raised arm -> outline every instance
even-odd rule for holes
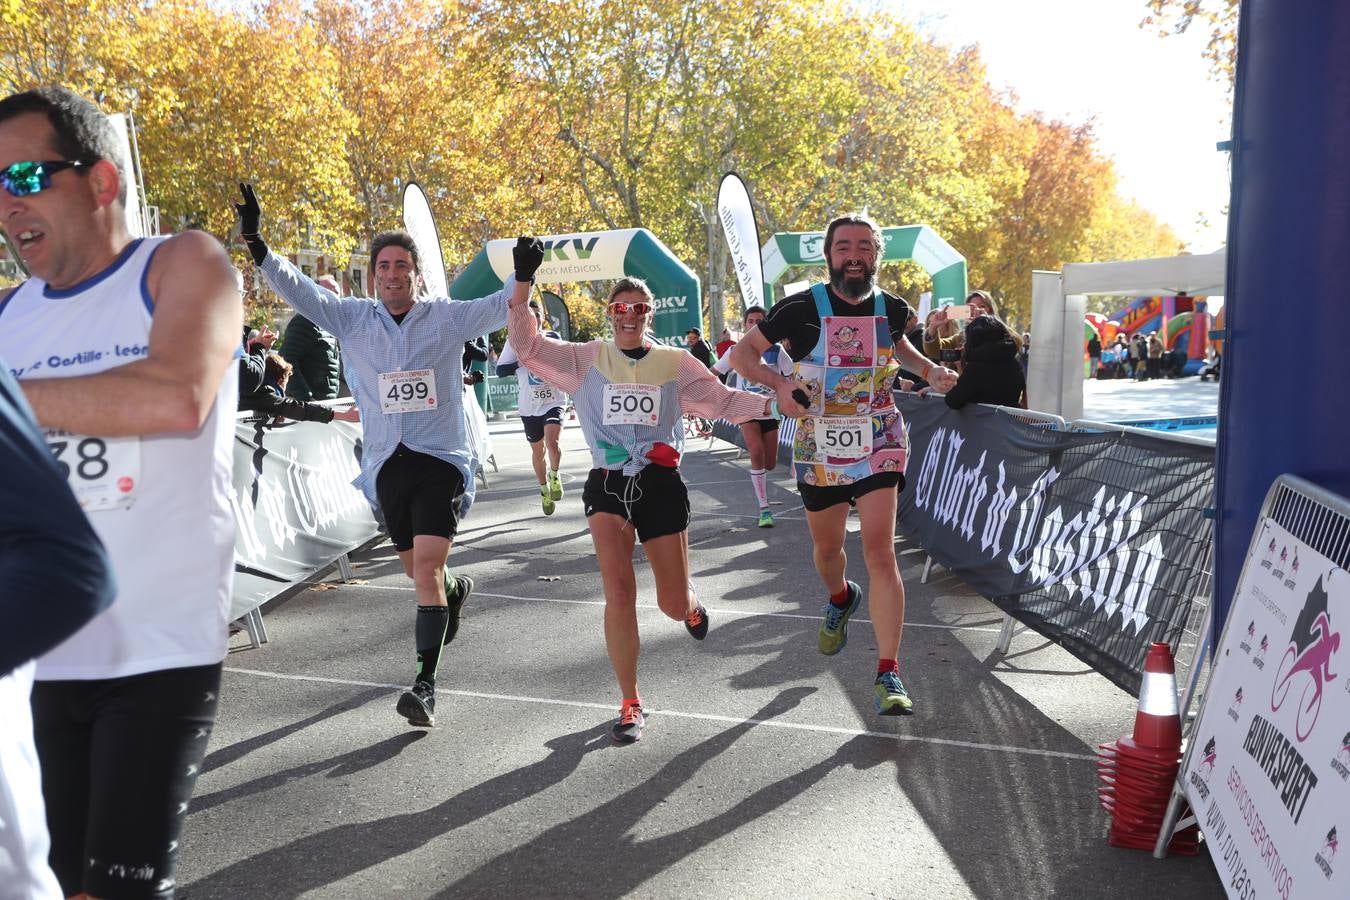
[[[314,323],[341,339],[347,332],[347,321],[362,306],[359,302],[342,300],[336,294],[321,287],[288,261],[271,252],[260,234],[261,208],[251,184],[239,183],[243,203],[233,204],[240,221],[240,235],[247,247],[256,266],[271,288],[290,306]]]
[[[513,349],[518,361],[550,384],[567,393],[577,393],[586,373],[591,369],[598,354],[598,345],[570,343],[545,336],[538,331],[536,321],[525,302],[511,305],[508,323],[508,348]]]
[[[243,311],[233,269],[223,248],[209,234],[189,230],[165,242],[156,252],[146,276],[154,308],[147,355],[131,363],[91,375],[59,379],[28,379],[21,384],[41,425],[90,435],[117,436],[196,431],[211,412],[221,380],[233,365],[243,322]]]

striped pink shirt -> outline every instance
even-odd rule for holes
[[[546,337],[538,331],[537,324],[527,305],[523,303],[509,309],[508,337],[522,363],[545,380],[567,393],[577,394],[586,375],[594,366],[604,342],[573,343]],[[686,352],[681,359],[676,379],[682,412],[712,419],[720,418],[736,423],[769,417],[765,396],[728,388],[706,367]]]

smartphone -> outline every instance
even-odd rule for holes
[[[971,317],[970,307],[966,304],[955,304],[944,307],[948,320],[965,320]]]

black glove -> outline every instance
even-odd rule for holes
[[[259,232],[261,216],[261,210],[252,185],[241,182],[239,186],[244,203],[233,204],[240,221],[241,237],[245,242],[255,263],[260,266],[268,254],[267,246],[260,236]]]
[[[518,283],[533,282],[535,273],[544,260],[544,248],[542,243],[539,239],[524,236],[520,236],[512,252],[515,269],[515,276]]]

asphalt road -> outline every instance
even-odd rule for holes
[[[492,425],[498,463],[456,543],[451,563],[478,583],[440,674],[436,729],[413,730],[393,709],[412,672],[413,592],[387,542],[357,557],[357,583],[326,582],[266,611],[270,643],[246,650],[240,635],[227,661],[220,716],[188,822],[179,875],[183,898],[752,897],[1210,898],[1224,895],[1208,856],[1155,861],[1148,853],[1110,848],[1096,794],[1095,746],[1130,731],[1133,699],[1035,633],[1020,632],[1006,658],[994,652],[1001,614],[949,575],[920,585],[924,554],[901,540],[896,545],[909,596],[900,667],[917,705],[912,718],[881,718],[871,711],[875,648],[866,607],[859,607],[845,651],[828,659],[815,649],[822,597],[800,504],[780,468],[770,489],[779,526],[758,530],[746,462],[728,444],[693,443],[683,463],[695,517],[689,533],[694,584],[710,612],[711,632],[701,644],[659,612],[639,549],[640,686],[650,715],[642,742],[618,748],[608,736],[620,704],[601,632],[602,592],[580,502],[580,483],[589,464],[576,426],[564,430],[566,495],[554,517],[543,517],[517,421]],[[849,537],[850,575],[866,583],[857,537]]]

